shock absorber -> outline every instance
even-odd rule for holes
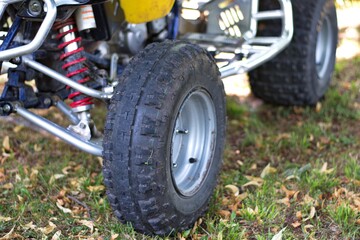
[[[66,76],[79,83],[84,84],[88,83],[90,80],[89,70],[86,64],[86,58],[83,53],[84,49],[81,45],[82,38],[78,36],[78,30],[76,22],[74,18],[70,18],[62,22],[54,23],[54,28],[58,33],[55,38],[62,42],[57,47],[64,51],[60,56],[60,60],[63,62],[62,69],[66,71]],[[80,122],[76,125],[69,126],[69,129],[79,134],[88,140],[93,136],[99,135],[95,126],[91,119],[89,111],[94,105],[91,97],[87,96],[76,90],[67,87],[70,91],[68,98],[72,100],[70,106],[73,112],[77,113]]]
[[[60,60],[65,63],[61,66],[66,72],[66,76],[79,83],[86,84],[90,79],[88,69],[85,64],[86,59],[83,55],[84,48],[80,46],[82,38],[77,36],[78,29],[77,29],[75,20],[72,17],[64,22],[59,22],[54,25],[54,29],[59,32],[56,37],[59,40],[61,40],[61,44],[57,47],[65,52],[60,56]],[[84,95],[77,91],[70,89],[70,93],[68,98],[74,100],[70,105],[74,112],[82,112],[91,109],[93,105],[92,98]]]

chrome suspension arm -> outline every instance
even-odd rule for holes
[[[37,126],[45,130],[66,142],[74,146],[79,149],[91,154],[98,156],[102,156],[102,152],[103,150],[102,146],[97,144],[93,142],[82,139],[79,135],[77,135],[70,131],[52,122],[29,111],[22,107],[18,104],[14,104],[14,111],[21,116],[27,120],[31,122]]]
[[[83,84],[78,83],[67,77],[63,76],[63,75],[40,63],[33,60],[26,56],[22,58],[22,62],[26,65],[40,72],[45,74],[50,77],[76,90],[84,94],[95,98],[102,99],[109,99],[111,98],[113,94],[112,93],[108,93],[101,91],[95,90],[86,86]]]

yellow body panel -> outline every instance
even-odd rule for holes
[[[174,4],[175,0],[120,0],[120,3],[125,15],[125,19],[130,23],[142,23],[147,22],[166,16],[171,10]]]

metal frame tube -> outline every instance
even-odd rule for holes
[[[0,57],[0,61],[8,60],[12,58],[32,53],[41,47],[53,25],[55,21],[57,13],[57,9],[54,0],[42,0],[45,2],[47,11],[46,15],[33,40],[28,44],[22,46],[7,50],[1,51]],[[15,3],[22,0],[0,0],[0,18],[3,13],[5,9],[8,4]]]
[[[258,13],[256,8],[252,15],[252,31],[256,30],[256,24],[259,17],[263,19],[280,18],[283,20],[283,27],[282,31],[281,36],[277,38],[277,41],[270,46],[265,48],[261,51],[255,53],[247,59],[240,61],[235,61],[226,66],[220,68],[221,77],[223,78],[234,75],[247,72],[266,62],[270,60],[278,54],[284,49],[288,46],[292,39],[294,31],[293,20],[293,14],[291,0],[278,0],[280,4],[282,15],[279,10],[272,11],[268,11],[263,13]],[[252,46],[251,43],[252,42],[256,43],[257,39],[256,37],[247,39],[246,44],[247,42],[250,51],[257,46]],[[259,38],[260,42],[264,42],[266,40],[263,38]],[[269,38],[271,41],[275,40],[275,38]]]
[[[19,115],[41,128],[58,137],[69,144],[70,144],[81,150],[94,155],[98,156],[102,156],[103,149],[101,145],[96,144],[90,141],[84,140],[79,136],[60,126],[50,121],[31,112],[20,106],[14,106],[14,111],[16,111]]]
[[[0,18],[2,18],[3,14],[5,11],[6,7],[10,4],[16,3],[21,1],[23,0],[0,0]]]
[[[68,105],[62,101],[57,99],[56,99],[52,101],[54,101],[54,106],[58,108],[61,112],[65,114],[66,117],[70,120],[72,124],[77,125],[80,121],[80,119],[78,117]]]
[[[78,83],[67,77],[63,76],[63,75],[40,63],[30,59],[29,57],[23,57],[22,60],[24,64],[38,71],[43,73],[52,78],[78,91],[84,94],[95,98],[102,99],[109,99],[111,98],[113,94],[111,93],[106,93],[101,91],[95,90],[86,86],[83,84]]]

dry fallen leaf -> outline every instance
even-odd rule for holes
[[[21,125],[16,125],[18,126],[14,127],[13,131],[16,133],[18,133],[25,127]]]
[[[307,194],[304,196],[303,202],[300,204],[304,204],[302,205],[311,203],[313,204],[315,201],[315,199],[314,199]]]
[[[239,188],[237,186],[229,184],[230,185],[227,185],[224,187],[228,189],[232,191],[230,192],[232,192],[234,196],[238,196],[239,194]]]
[[[39,152],[42,151],[42,147],[39,145],[35,144],[34,146],[34,150],[35,152]]]
[[[110,240],[116,240],[114,239],[118,238],[119,234],[115,234],[111,235],[111,236]],[[181,236],[181,235],[180,234],[180,236]],[[185,238],[184,237],[184,239],[185,239]]]
[[[101,167],[103,167],[103,158],[101,157],[97,157],[97,159]]]
[[[279,134],[275,140],[275,142],[278,142],[284,139],[290,139],[291,138],[291,134],[287,133],[281,133],[283,134]]]
[[[315,109],[318,114],[321,110],[322,108],[322,106],[321,101],[320,103],[319,101],[316,105],[316,109]]]
[[[257,168],[257,163],[256,165],[255,163],[251,165],[250,170],[256,170]]]
[[[3,149],[4,151],[9,153],[11,150],[9,136],[5,136],[3,140]]]
[[[30,179],[31,181],[35,181],[37,178],[37,176],[39,172],[37,169],[31,169]]]
[[[325,162],[320,170],[320,173],[329,174],[333,172],[334,170],[334,168],[328,169],[327,170],[328,164],[329,163]]]
[[[61,234],[61,230],[59,230],[52,236],[51,240],[56,240],[60,239]]]
[[[5,217],[0,215],[0,222],[7,222],[11,220],[13,219],[10,217]]]
[[[353,181],[356,186],[360,186],[360,180],[353,180]]]
[[[83,220],[79,220],[78,222],[83,225],[89,228],[91,232],[92,233],[93,233],[94,227],[94,223],[93,221]]]
[[[285,198],[278,200],[275,202],[284,204],[288,207],[290,207],[290,202],[289,198],[285,197]]]
[[[299,221],[297,221],[291,224],[294,228],[296,228],[302,225],[301,224]]]
[[[327,169],[328,164],[329,163],[325,162],[320,170],[321,173],[325,172]]]
[[[297,211],[296,214],[297,219],[300,220],[302,219],[302,215],[301,211]]]
[[[226,219],[228,219],[229,218],[231,214],[230,211],[224,210],[219,210],[218,213],[220,216]]]
[[[55,181],[56,180],[66,177],[65,176],[64,174],[55,174],[53,175],[52,175],[49,181],[49,184],[53,184]]]
[[[248,176],[245,175],[245,178],[249,180],[251,182],[245,183],[247,184],[242,185],[242,187],[251,186],[255,186],[260,187],[262,184],[264,180],[263,179],[258,177]]]
[[[297,191],[289,190],[283,185],[282,184],[281,189],[286,195],[286,197],[290,199],[292,196],[293,198],[293,196],[296,192]]]
[[[38,230],[40,230],[43,234],[47,235],[51,233],[56,227],[56,225],[50,221],[49,222],[48,226],[47,226],[43,228],[38,228]]]
[[[242,201],[246,198],[248,197],[248,193],[246,192],[243,193],[237,196],[236,200],[240,203]]]
[[[263,178],[268,175],[274,173],[278,172],[277,171],[277,169],[272,167],[271,168],[270,162],[263,170],[260,176],[262,178]]]
[[[36,225],[34,225],[32,221],[30,222],[29,223],[22,226],[25,230],[31,229],[34,230],[36,229]]]
[[[286,229],[286,227],[281,230],[280,229],[280,233],[279,231],[276,235],[273,236],[272,240],[282,240],[282,237],[283,233]]]
[[[316,211],[314,206],[312,206],[310,210],[310,213],[308,217],[304,219],[303,218],[303,222],[305,222],[313,218],[314,218]]]
[[[246,208],[247,213],[253,215],[254,215],[258,214],[258,210],[259,211],[257,206],[256,205],[255,209],[253,209],[249,207]]]
[[[69,174],[69,170],[73,169],[72,168],[71,166],[68,166],[62,169],[62,173],[65,175],[68,175]]]
[[[87,189],[91,192],[97,192],[105,190],[105,186],[101,185],[96,185],[98,186],[88,186]]]
[[[252,186],[256,186],[259,187],[263,184],[256,181],[251,181],[243,185],[241,186],[243,187]]]
[[[69,209],[61,206],[59,202],[56,203],[56,204],[58,208],[64,212],[65,213],[71,213],[73,212]]]
[[[13,184],[12,183],[9,183],[2,185],[1,188],[6,189],[8,190],[13,189]]]

